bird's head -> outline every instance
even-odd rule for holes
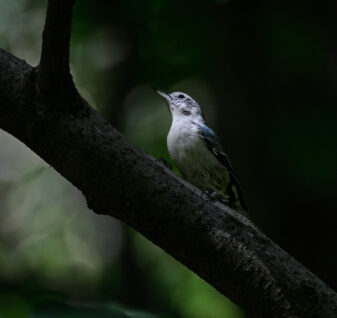
[[[203,119],[203,114],[200,106],[195,100],[185,93],[181,92],[174,92],[169,94],[159,90],[155,91],[164,98],[167,102],[173,119],[179,119],[198,120]]]

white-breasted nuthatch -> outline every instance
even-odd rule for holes
[[[211,197],[219,198],[234,209],[242,213],[246,213],[247,209],[241,193],[239,183],[228,157],[225,153],[216,134],[206,125],[204,116],[200,106],[195,100],[185,93],[179,92],[174,92],[169,94],[156,90],[167,102],[172,116],[172,124],[167,137],[167,146],[171,157],[184,178],[191,183],[196,186]]]

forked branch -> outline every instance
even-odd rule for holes
[[[23,142],[83,192],[90,208],[97,212],[117,217],[162,248],[248,312],[257,317],[284,318],[294,317],[313,318],[337,318],[337,295],[324,283],[260,232],[249,220],[224,206],[203,200],[200,196],[200,192],[133,145],[89,106],[75,91],[75,99],[63,94],[62,102],[68,109],[76,105],[76,112],[55,112],[52,107],[59,104],[63,77],[69,72],[68,57],[72,0],[50,0],[43,40],[43,50],[38,77],[32,67],[10,54],[0,50],[0,127]],[[48,91],[54,92],[48,95],[35,87],[44,86],[43,77],[46,81]]]
[[[38,82],[40,90],[46,94],[52,94],[56,96],[66,95],[65,90],[72,86],[72,81],[70,73],[69,58],[72,17],[73,7],[76,0],[49,0],[48,4],[45,24],[43,32],[43,38],[41,56],[38,75]]]

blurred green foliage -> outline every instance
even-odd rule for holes
[[[272,238],[311,269],[333,287],[337,287],[335,233],[337,222],[335,195],[337,176],[336,120],[337,116],[337,48],[333,41],[337,27],[335,22],[337,9],[333,3],[280,1],[259,2],[230,0],[198,1],[159,0],[91,1],[76,1],[71,44],[71,67],[77,87],[88,102],[125,134],[131,141],[156,158],[163,156],[169,160],[165,139],[170,125],[170,115],[164,102],[151,90],[150,84],[162,89],[185,91],[195,97],[203,107],[208,123],[218,132],[226,147],[239,177],[254,220]],[[191,272],[144,238],[111,218],[96,215],[89,211],[81,194],[44,162],[18,141],[1,131],[0,140],[0,318],[45,317],[129,317],[239,318],[244,316],[240,309]],[[32,0],[0,1],[0,46],[33,65],[38,64],[46,1]],[[317,210],[321,221],[317,222]]]

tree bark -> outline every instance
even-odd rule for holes
[[[90,107],[75,89],[69,72],[68,59],[72,1],[59,1],[59,7],[55,8],[56,0],[50,0],[43,40],[41,67],[33,68],[7,52],[0,50],[0,127],[20,140],[52,166],[83,193],[87,200],[88,206],[97,213],[110,215],[123,221],[162,248],[248,312],[256,317],[319,317],[330,318],[337,317],[337,294],[264,235],[253,223],[243,216],[223,205],[204,200],[200,195],[200,191],[186,182],[132,144]],[[55,46],[62,51],[60,67],[55,67]],[[65,32],[64,36],[53,38],[54,31],[60,20],[64,22],[57,32]],[[67,12],[65,20],[58,19],[62,12]]]

